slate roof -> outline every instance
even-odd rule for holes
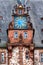
[[[41,40],[43,40],[43,32],[42,34],[41,30],[43,27],[43,20],[41,20],[41,17],[43,17],[43,1],[33,1],[35,0],[31,1],[25,5],[28,6],[30,5],[31,9],[30,10],[30,14],[29,12],[31,19],[31,21],[35,30],[35,31],[34,41],[35,47],[43,47],[43,43],[42,45]],[[12,12],[11,12],[13,8],[13,6],[16,5],[14,4],[18,2],[15,0],[3,0],[5,1],[1,0],[0,1],[0,16],[3,16],[3,20],[0,20],[0,24],[1,26],[0,27],[2,31],[1,33],[0,31],[0,37],[2,41],[1,40],[0,47],[5,47],[7,43],[7,35],[6,31],[8,28],[8,24],[9,26],[10,21],[12,21],[12,16],[11,18]]]

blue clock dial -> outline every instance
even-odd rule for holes
[[[26,29],[27,28],[27,24],[26,17],[20,17],[22,16],[18,17],[15,17],[14,20],[14,29]]]

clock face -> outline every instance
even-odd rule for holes
[[[19,17],[14,17],[14,29],[27,29],[27,24],[26,17],[17,16]]]

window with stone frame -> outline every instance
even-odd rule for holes
[[[40,53],[40,62],[43,62],[43,53]]]
[[[27,32],[24,32],[24,38],[25,40],[28,36]]]
[[[26,60],[30,59],[29,58],[29,51],[27,49],[25,55]]]
[[[5,52],[1,52],[0,55],[0,62],[1,64],[5,64],[6,62],[6,57],[4,56],[6,56]]]
[[[14,38],[18,38],[18,32],[14,32]]]
[[[18,11],[19,14],[22,14],[22,10],[20,8]]]

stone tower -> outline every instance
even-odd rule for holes
[[[28,13],[30,8],[31,7],[27,7],[27,9],[24,4],[24,6],[20,5],[16,6],[18,5],[14,6],[14,9],[12,11],[12,20],[10,24],[9,23],[9,27],[7,31],[8,37],[8,42],[7,46],[8,50],[8,64],[11,65],[33,65],[34,61],[34,44],[33,44],[34,30],[32,24],[30,21],[30,17]]]

